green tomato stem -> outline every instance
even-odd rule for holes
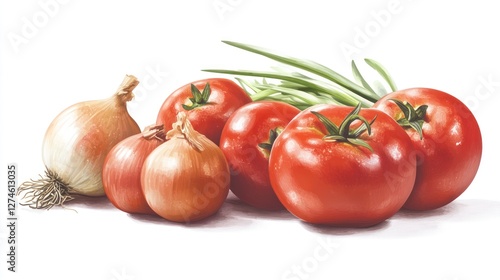
[[[322,138],[328,142],[346,142],[356,146],[361,146],[373,151],[372,147],[365,141],[359,138],[365,131],[369,136],[371,133],[371,126],[376,118],[369,122],[363,117],[359,115],[361,108],[359,104],[346,116],[339,126],[338,126],[325,116],[315,111],[311,111],[321,122],[325,127],[328,133]],[[362,122],[361,126],[360,126],[355,129],[351,129],[351,124],[357,120]]]

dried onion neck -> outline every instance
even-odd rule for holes
[[[140,128],[127,111],[126,103],[133,98],[132,90],[140,83],[133,75],[127,75],[113,96],[107,99],[79,102],[65,109],[52,121],[47,130],[44,138],[42,151],[43,161],[45,165],[45,175],[36,180],[30,180],[21,184],[18,189],[17,194],[21,199],[20,205],[38,209],[49,209],[55,206],[61,206],[66,202],[74,199],[73,195],[100,196],[104,195],[101,176],[103,163],[106,155],[112,147],[125,138],[140,132]]]

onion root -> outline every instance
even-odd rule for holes
[[[17,194],[24,201],[19,203],[21,206],[28,206],[33,209],[49,209],[57,205],[62,207],[65,202],[75,199],[71,194],[71,187],[63,181],[56,173],[46,169],[45,175],[36,180],[32,179],[21,184],[18,189]]]

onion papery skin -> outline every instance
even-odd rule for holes
[[[202,151],[196,151],[186,139],[174,137],[161,145],[150,154],[143,165],[141,179],[144,195],[149,206],[160,216],[170,221],[187,223],[202,220],[216,213],[221,207],[229,192],[230,177],[228,164],[222,152],[217,145],[204,136],[199,138],[201,146],[206,148]]]
[[[142,134],[136,134],[125,139],[114,146],[108,154],[104,162],[102,180],[105,193],[108,198],[115,207],[125,212],[133,214],[150,214],[154,215],[155,213],[149,206],[146,201],[142,190],[141,181],[141,173],[144,162],[151,152],[165,141],[157,138],[146,139]]]
[[[122,140],[140,132],[139,126],[129,114],[125,104],[133,98],[132,90],[138,85],[139,81],[133,75],[126,75],[114,95],[106,99],[80,102],[68,107],[56,116],[47,129],[43,140],[42,151],[42,159],[45,165],[45,175],[37,179],[31,179],[20,184],[16,193],[20,198],[19,204],[35,209],[51,209],[54,205],[63,206],[65,202],[75,199],[74,194],[89,196],[101,196],[105,194],[102,184],[102,170],[105,157],[112,147]]]
[[[102,184],[102,167],[107,153],[119,142],[128,137],[141,132],[139,126],[127,111],[127,102],[133,98],[132,90],[139,83],[133,75],[127,75],[114,95],[106,99],[87,101],[74,104],[61,112],[51,123],[47,129],[43,142],[42,151],[42,158],[47,170],[55,173],[70,190],[70,192],[89,196],[101,196],[105,194]]]
[[[117,94],[108,99],[78,103],[67,108],[54,119],[48,128],[44,137],[42,157],[47,170],[54,171],[69,188],[72,192],[89,196],[101,196],[105,194],[102,184],[102,169],[105,157],[112,147],[125,138],[141,132],[139,126],[129,114],[126,107],[126,102]]]

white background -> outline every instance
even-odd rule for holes
[[[500,279],[500,192],[497,179],[499,154],[496,103],[500,92],[500,44],[498,38],[499,19],[496,1],[435,1],[385,0],[369,1],[227,0],[183,1],[0,1],[0,38],[1,191],[0,279],[310,279],[424,279],[431,280]],[[69,205],[78,211],[59,209],[42,211],[18,208],[17,253],[17,273],[7,271],[6,168],[9,163],[17,163],[19,183],[42,173],[41,146],[45,129],[58,112],[78,101],[106,98],[113,94],[125,74],[134,74],[143,82],[136,90],[137,99],[129,105],[131,114],[142,127],[154,122],[160,105],[170,92],[191,81],[219,75],[201,72],[203,68],[267,69],[277,63],[225,45],[220,40],[233,40],[267,47],[293,56],[314,59],[350,77],[349,60],[369,57],[381,61],[391,72],[400,88],[419,86],[436,88],[451,93],[468,104],[480,123],[484,144],[483,160],[475,181],[459,199],[442,209],[421,213],[403,211],[380,225],[366,229],[331,228],[310,226],[285,213],[260,213],[230,197],[217,215],[201,223],[189,225],[173,224],[159,218],[129,215],[116,209],[104,198],[74,202]],[[346,45],[353,53],[345,53]]]

